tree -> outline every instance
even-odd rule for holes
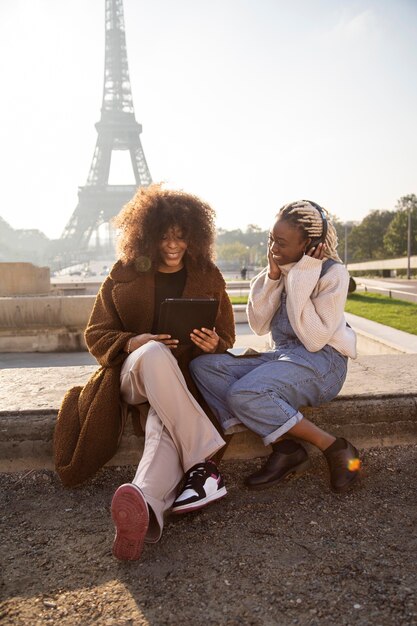
[[[360,261],[385,258],[387,254],[384,243],[384,237],[387,230],[395,215],[395,212],[384,210],[374,210],[365,217],[360,224],[353,227],[348,236],[348,248],[350,251],[352,259]]]
[[[401,197],[396,206],[397,210],[393,219],[390,223],[384,238],[384,242],[387,252],[393,256],[403,256],[407,255],[408,214],[410,210],[411,214],[411,255],[417,254],[417,197],[414,193]]]
[[[244,235],[242,229],[237,229],[228,231],[228,230],[221,229],[217,231],[216,244],[218,246],[225,244],[229,244],[237,242],[243,243]]]
[[[248,263],[249,259],[249,250],[246,246],[239,242],[235,242],[218,245],[216,246],[217,257],[219,261],[233,262],[238,266],[244,262]]]
[[[260,227],[253,224],[247,226],[245,231],[238,229],[228,231],[223,229],[218,229],[217,233],[216,242],[218,246],[235,242],[239,242],[246,246],[252,247],[266,242],[268,233]]]
[[[348,236],[353,225],[353,222],[348,222],[349,227],[348,231],[345,227],[345,224],[335,215],[330,213],[329,215],[332,223],[334,226],[337,234],[338,240],[338,246],[337,251],[339,255],[342,260],[348,262],[349,260],[344,258],[345,248],[345,233],[347,232]],[[348,256],[350,256],[350,250],[348,246]]]
[[[229,264],[239,265],[245,263],[255,267],[260,267],[266,264],[266,253],[268,233],[269,232],[254,224],[249,224],[244,232],[240,229],[228,231],[221,229],[217,230],[216,247],[217,257],[220,263],[225,262]]]
[[[263,231],[261,227],[253,224],[249,224],[246,229],[244,236],[244,241],[245,245],[249,245],[250,247],[259,245],[261,241],[266,241],[266,231]]]

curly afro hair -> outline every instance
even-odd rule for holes
[[[162,236],[171,228],[176,226],[180,228],[187,243],[187,256],[202,269],[213,261],[214,249],[215,225],[214,221],[215,213],[211,207],[196,196],[180,191],[163,189],[161,184],[153,184],[148,187],[140,187],[135,195],[112,221],[113,225],[119,230],[117,246],[119,257],[123,264],[133,263],[143,271],[151,269],[156,270],[159,262],[159,244]]]

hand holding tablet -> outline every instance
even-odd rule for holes
[[[219,303],[218,299],[175,298],[164,300],[161,305],[159,315],[158,333],[169,334],[173,339],[177,339],[181,345],[191,345],[193,342],[190,336],[196,328],[199,330],[203,328],[207,329],[211,331],[214,327]]]

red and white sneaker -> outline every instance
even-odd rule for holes
[[[172,507],[172,513],[184,513],[197,510],[227,495],[226,489],[223,479],[214,462],[208,461],[193,466],[186,474],[186,482],[183,491],[176,499]]]
[[[147,503],[140,489],[134,484],[128,483],[120,486],[114,494],[111,505],[111,510],[112,518],[116,528],[116,533],[112,551],[114,556],[120,560],[135,560],[139,559],[142,552],[145,538],[149,524],[149,512]]]

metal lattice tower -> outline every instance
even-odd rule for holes
[[[86,251],[90,240],[100,225],[107,222],[118,213],[122,206],[132,197],[139,186],[148,186],[152,181],[140,140],[142,126],[136,121],[135,116],[128,68],[123,9],[123,0],[105,0],[105,64],[103,94],[100,121],[95,125],[98,134],[95,149],[86,184],[78,190],[78,204],[63,232],[62,237],[65,243],[65,249],[79,252]],[[129,150],[135,183],[131,185],[108,185],[112,150]]]

